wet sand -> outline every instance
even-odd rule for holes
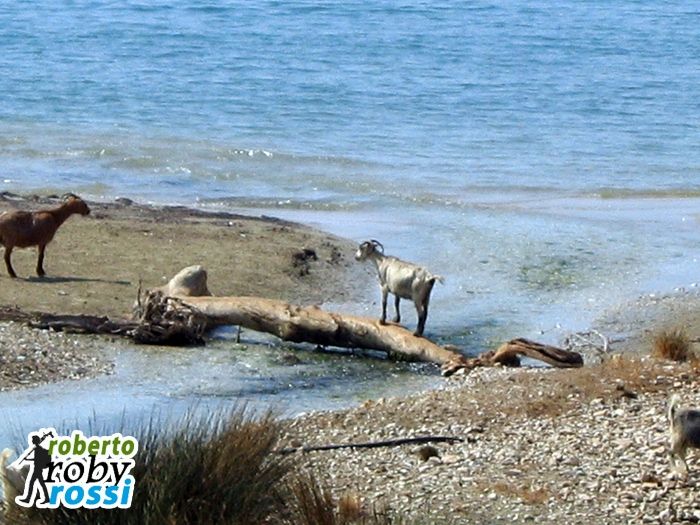
[[[34,275],[37,254],[34,248],[13,250],[12,261],[19,278],[11,279],[3,266],[0,272],[0,305],[50,313],[103,315],[116,318],[129,317],[140,285],[146,288],[162,285],[186,265],[201,264],[208,270],[209,289],[216,295],[255,295],[304,304],[341,303],[357,299],[355,290],[366,290],[373,279],[367,267],[353,262],[354,243],[302,225],[269,217],[251,217],[226,213],[205,213],[186,208],[139,205],[122,199],[114,203],[90,203],[91,215],[71,216],[61,227],[47,248],[44,266],[47,274],[43,279]],[[0,377],[0,389],[97,374],[109,369],[99,353],[99,338],[71,336],[71,356],[67,355],[63,344],[42,336],[33,346],[44,345],[52,360],[37,358],[32,360],[33,374],[26,374],[27,356],[13,336],[0,338],[0,351],[4,372]],[[0,212],[16,209],[33,210],[58,206],[60,200],[4,194],[0,200]],[[77,351],[86,365],[73,366]],[[23,330],[22,337],[32,339],[33,330]],[[78,368],[79,375],[70,371]],[[357,282],[367,284],[358,288]]]

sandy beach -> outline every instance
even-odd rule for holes
[[[440,389],[403,398],[367,399],[361,406],[345,411],[312,413],[286,422],[282,445],[294,447],[432,435],[454,436],[465,440],[457,445],[436,445],[425,462],[416,446],[360,450],[299,453],[296,460],[325,483],[337,498],[351,493],[367,506],[383,507],[402,517],[424,519],[427,513],[432,523],[688,523],[700,521],[700,505],[697,501],[697,462],[690,458],[691,478],[687,484],[670,477],[666,450],[665,404],[670,392],[677,392],[689,403],[700,404],[698,367],[672,364],[648,358],[653,333],[664,327],[684,326],[692,339],[700,335],[697,314],[700,296],[690,290],[664,296],[650,295],[606,312],[594,326],[613,340],[612,352],[625,354],[577,370],[517,369],[482,369],[446,381]],[[227,214],[206,214],[180,208],[141,206],[125,201],[114,203],[91,203],[91,216],[70,218],[47,249],[46,279],[31,276],[36,254],[33,250],[18,251],[12,260],[20,278],[1,277],[0,305],[50,312],[128,316],[140,279],[145,287],[159,285],[185,265],[202,264],[209,270],[211,290],[218,294],[260,295],[308,304],[355,299],[350,284],[358,281],[374,286],[372,274],[352,261],[353,243],[303,226],[270,218],[256,218]],[[114,365],[99,354],[100,338],[34,330],[11,323],[0,324],[2,370],[0,388],[29,388],[40,383],[98,376],[111,371]],[[5,195],[1,209],[48,207],[56,201]],[[294,255],[306,248],[314,250],[318,258],[301,261]]]
[[[162,285],[185,266],[200,264],[207,268],[209,288],[215,295],[254,295],[304,304],[320,304],[330,300],[341,302],[354,300],[358,282],[374,285],[367,267],[351,263],[354,243],[298,224],[272,218],[244,216],[226,213],[202,213],[192,209],[140,205],[123,200],[115,203],[90,203],[91,215],[71,217],[60,229],[46,251],[45,268],[48,276],[40,279],[34,275],[36,249],[14,250],[12,261],[19,278],[11,279],[3,269],[0,305],[31,311],[67,314],[85,314],[122,318],[129,318],[141,282],[143,289]],[[111,366],[99,352],[99,339],[38,331],[6,325],[1,332],[3,372],[0,376],[0,390],[76,377],[89,377],[109,370]],[[49,208],[60,204],[57,199],[6,195],[0,199],[0,210]],[[312,249],[316,257],[303,257],[303,249]]]

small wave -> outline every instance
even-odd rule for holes
[[[163,159],[150,156],[127,156],[120,159],[111,161],[108,166],[114,168],[142,170],[153,170],[164,166]]]
[[[99,145],[88,147],[76,147],[56,148],[51,145],[46,145],[45,149],[34,145],[28,145],[26,140],[18,139],[12,142],[7,141],[1,144],[0,147],[17,145],[24,146],[14,149],[8,149],[4,154],[31,160],[36,159],[52,159],[79,160],[83,159],[90,160],[98,160],[104,158],[114,157],[118,155],[119,151],[113,148]]]
[[[276,155],[274,153],[263,149],[232,149],[228,148],[222,151],[215,148],[214,152],[217,160],[221,160],[225,161],[230,160],[234,160],[243,157],[253,158],[255,157],[272,158]]]
[[[325,171],[345,170],[354,168],[360,170],[377,165],[363,159],[329,155],[316,155],[228,144],[222,141],[202,140],[170,135],[147,136],[119,131],[89,135],[74,129],[57,129],[49,126],[35,125],[22,128],[13,127],[7,130],[7,136],[0,138],[0,155],[27,160],[59,159],[63,160],[104,162],[107,167],[130,170],[152,170],[184,167],[195,173],[191,166],[195,164],[207,168],[199,171],[202,177],[221,175],[221,169],[230,163],[249,171],[269,164],[291,170],[306,170],[310,167],[317,167]]]
[[[602,199],[629,199],[640,198],[644,199],[665,198],[696,198],[700,197],[700,188],[672,188],[650,189],[610,188],[605,188],[596,192],[596,196]]]
[[[337,166],[345,168],[352,167],[375,167],[379,164],[367,160],[343,156],[323,155],[310,155],[281,151],[273,151],[265,149],[230,147],[210,144],[203,147],[201,151],[206,151],[211,152],[216,159],[220,161],[232,161],[250,159],[269,160],[290,166],[301,165],[320,165]]]
[[[199,199],[199,204],[205,207],[240,208],[271,209],[301,210],[322,211],[349,211],[359,209],[362,204],[354,202],[344,202],[332,201],[328,199],[308,200],[302,200],[294,198],[282,197],[254,197],[232,196],[231,197]]]
[[[11,146],[15,146],[19,145],[26,144],[26,139],[21,137],[11,136],[4,137],[0,135],[0,147]]]

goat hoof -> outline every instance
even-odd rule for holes
[[[380,325],[386,325],[386,320],[384,319],[380,319],[379,322]]]
[[[398,324],[400,323],[400,317],[397,317],[393,318],[393,323]]]

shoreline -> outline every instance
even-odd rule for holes
[[[207,269],[210,289],[215,295],[254,295],[304,304],[351,303],[358,300],[358,282],[370,285],[372,277],[367,268],[351,263],[355,247],[352,242],[300,224],[270,217],[255,217],[223,212],[205,212],[180,206],[157,206],[136,204],[125,198],[112,203],[88,201],[92,213],[85,217],[71,217],[63,224],[46,250],[45,268],[48,275],[42,279],[35,277],[36,249],[14,250],[12,260],[19,277],[11,280],[3,266],[0,277],[0,305],[50,313],[101,315],[116,318],[129,317],[140,285],[146,288],[160,286],[187,265],[201,264]],[[56,334],[22,327],[22,336],[8,336],[0,345],[4,374],[0,375],[0,389],[24,387],[76,377],[91,377],[111,368],[110,363],[98,354],[100,339],[96,336]],[[57,198],[15,195],[5,192],[0,195],[0,212],[15,209],[33,210],[58,206]],[[45,345],[48,358],[31,360],[34,373],[26,374],[27,360],[22,344],[26,339],[34,347]],[[306,249],[313,249],[315,257],[298,257]],[[63,347],[63,339],[70,341],[71,351]],[[79,369],[80,373],[71,372],[71,367]]]
[[[694,289],[645,294],[600,314],[591,328],[607,333],[625,334],[623,339],[611,342],[611,353],[601,361],[588,363],[582,369],[524,368],[478,368],[465,375],[456,375],[434,390],[393,398],[370,399],[353,409],[310,413],[285,422],[282,446],[292,448],[375,441],[434,435],[463,438],[463,443],[425,447],[407,445],[390,448],[297,452],[296,461],[325,484],[336,499],[346,497],[359,499],[366,509],[381,508],[409,520],[430,517],[437,523],[494,524],[566,523],[574,525],[648,523],[697,523],[700,519],[700,506],[695,498],[700,487],[700,457],[689,454],[690,479],[686,482],[673,475],[668,458],[667,404],[671,394],[679,394],[685,406],[700,406],[700,367],[697,362],[676,363],[650,357],[654,334],[662,330],[680,328],[686,333],[697,356],[700,334],[700,291]]]
[[[283,422],[282,446],[320,445],[427,435],[454,435],[466,440],[461,444],[435,446],[437,456],[422,462],[415,446],[367,451],[349,450],[300,454],[297,460],[327,484],[335,498],[356,493],[366,506],[380,505],[403,517],[424,516],[427,508],[438,519],[459,519],[458,523],[616,523],[669,521],[671,515],[688,520],[700,519],[693,495],[699,485],[692,476],[695,465],[691,456],[691,481],[686,485],[670,478],[666,453],[665,403],[670,391],[679,392],[687,403],[700,405],[698,370],[690,365],[673,365],[646,358],[654,330],[684,325],[691,340],[700,337],[700,290],[684,290],[666,294],[646,294],[600,314],[592,327],[603,332],[628,334],[625,341],[613,343],[614,356],[600,364],[572,370],[482,368],[446,381],[431,390],[384,399],[368,399],[354,408],[306,413]],[[195,211],[180,207],[153,207],[126,203],[94,203],[92,221],[99,220],[101,236],[117,231],[119,238],[126,227],[154,243],[171,244],[161,233],[175,226],[182,236],[233,230],[243,241],[250,235],[265,235],[267,244],[286,250],[267,270],[285,276],[277,293],[289,295],[288,282],[296,283],[292,296],[319,299],[316,279],[343,276],[333,291],[353,300],[351,285],[359,270],[370,286],[372,275],[361,266],[347,265],[333,253],[355,247],[349,242],[285,220]],[[101,344],[99,337],[46,332],[10,323],[0,325],[0,344],[4,349],[0,389],[29,388],[42,383],[94,377],[113,371],[113,363],[95,355]],[[51,280],[51,270],[62,272],[61,252],[70,242],[69,235],[88,241],[83,235],[95,222],[69,221],[47,253],[48,280],[20,279],[10,284],[39,288],[42,295],[58,286],[67,293],[55,295],[60,299],[79,295],[83,274]],[[327,251],[300,274],[291,257],[301,240],[317,242]],[[34,251],[28,251],[29,256],[14,263],[25,275]],[[109,312],[117,311],[111,301],[94,303]],[[128,304],[130,295],[113,282],[113,286]],[[23,205],[36,207],[36,201],[21,201]],[[267,280],[258,289],[270,292]],[[210,242],[221,244],[220,236],[212,236]]]
[[[327,301],[350,305],[367,297],[358,292],[357,281],[364,281],[367,290],[374,287],[374,275],[366,266],[353,264],[352,257],[355,247],[352,242],[301,223],[264,215],[257,217],[223,211],[205,210],[176,205],[139,204],[125,198],[117,198],[114,202],[90,201],[91,216],[70,218],[61,228],[47,250],[47,277],[40,279],[25,273],[33,270],[35,250],[17,250],[12,256],[21,277],[13,280],[4,275],[5,285],[0,288],[0,304],[31,310],[75,314],[86,313],[119,317],[129,316],[138,284],[146,288],[161,285],[185,265],[202,264],[208,269],[210,288],[215,295],[257,295],[306,304],[319,304]],[[644,294],[599,313],[588,327],[610,336],[613,351],[644,352],[650,348],[649,334],[664,327],[687,326],[691,341],[700,337],[700,290],[693,288],[662,294],[656,293]],[[1,192],[0,212],[10,209],[35,209],[57,205],[57,198]],[[220,274],[231,273],[225,262],[232,257],[221,246],[225,244],[230,251],[245,255],[235,268],[245,274],[229,283]],[[300,261],[295,256],[307,246],[318,250],[318,259]],[[87,336],[75,336],[75,346],[94,346]],[[175,242],[182,244],[197,255],[184,257]],[[112,279],[86,276],[91,272],[111,273]],[[171,271],[156,267],[160,256]],[[123,252],[137,252],[137,257],[125,257]],[[68,251],[72,258],[66,262],[62,251]],[[71,375],[59,372],[57,380]],[[0,389],[12,386],[0,381]],[[262,278],[266,274],[277,277]]]

